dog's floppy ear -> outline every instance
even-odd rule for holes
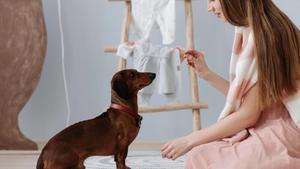
[[[125,78],[121,75],[120,77],[114,80],[112,86],[113,84],[113,89],[117,94],[117,95],[126,100],[128,100],[130,98],[130,94],[129,89],[125,81]]]

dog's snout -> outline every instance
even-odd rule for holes
[[[152,80],[155,79],[156,75],[155,73],[149,73],[149,76]]]

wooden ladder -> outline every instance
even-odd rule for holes
[[[199,98],[199,93],[197,76],[195,72],[189,67],[188,69],[190,82],[190,90],[192,101],[191,103],[183,103],[169,104],[157,106],[151,106],[139,107],[139,113],[154,112],[161,112],[178,110],[191,109],[193,116],[193,131],[201,130],[201,122],[200,109],[208,108],[208,103],[200,103]],[[184,0],[185,9],[186,27],[186,49],[195,49],[194,40],[193,23],[192,0]],[[131,19],[131,0],[108,0],[111,1],[125,1],[125,8],[126,8],[122,27],[121,38],[121,43],[128,42],[129,38],[129,30]],[[125,59],[121,58],[119,62],[119,69],[121,70],[126,68],[127,63]],[[107,53],[116,53],[117,49],[116,47],[109,47],[104,50]]]

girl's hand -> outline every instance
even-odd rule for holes
[[[205,59],[204,58],[204,54],[201,52],[194,50],[189,50],[184,53],[183,58],[184,59],[186,60],[188,65],[191,66],[200,77],[203,78],[208,74],[209,74],[210,70],[206,63]]]
[[[190,136],[183,136],[185,137],[181,137],[172,141],[170,141],[163,145],[161,149],[161,154],[163,158],[166,158],[174,160],[190,151],[193,147],[191,142],[191,138],[188,137]]]

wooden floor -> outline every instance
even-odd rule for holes
[[[0,151],[0,169],[35,169],[36,164],[40,151]]]

